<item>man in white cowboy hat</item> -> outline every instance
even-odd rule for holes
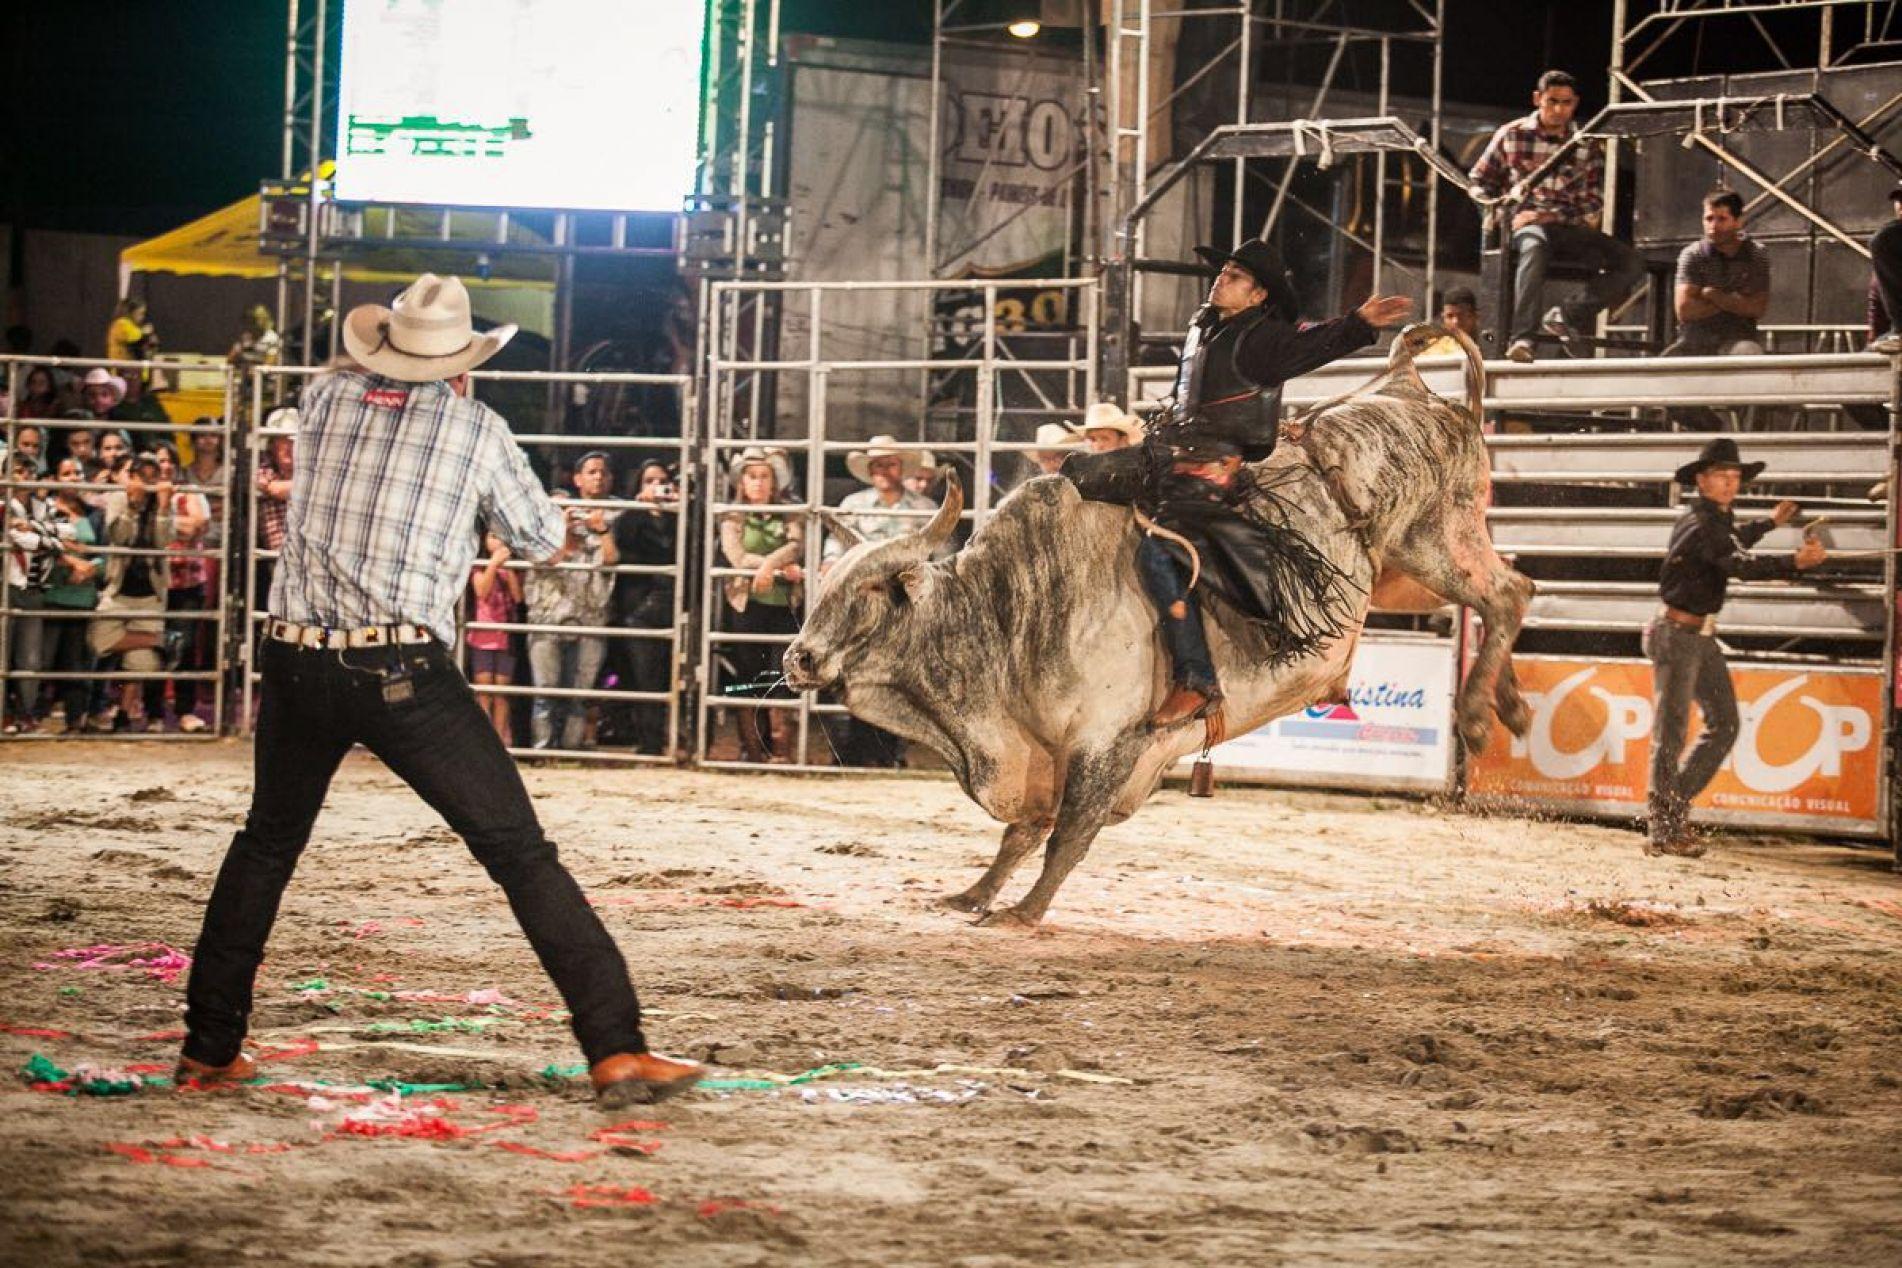
[[[1142,441],[1145,429],[1142,421],[1132,414],[1127,414],[1113,402],[1098,402],[1089,407],[1079,428],[1090,453],[1104,453],[1127,448]]]
[[[1782,499],[1767,518],[1738,525],[1730,509],[1741,487],[1761,473],[1766,463],[1743,463],[1735,440],[1722,436],[1707,443],[1696,460],[1677,469],[1676,481],[1699,492],[1673,528],[1660,576],[1661,608],[1643,635],[1644,650],[1653,662],[1654,707],[1646,853],[1698,857],[1705,849],[1688,828],[1690,804],[1715,775],[1738,736],[1741,723],[1726,660],[1716,637],[1716,616],[1725,601],[1729,581],[1792,577],[1823,562],[1827,553],[1818,538],[1806,533],[1802,546],[1788,557],[1752,556],[1749,548],[1800,513],[1796,502]],[[1683,751],[1693,699],[1704,718],[1704,730],[1687,756]]]
[[[863,450],[849,452],[845,463],[852,476],[869,486],[842,498],[838,511],[846,526],[868,542],[891,540],[919,530],[938,506],[931,498],[906,488],[909,477],[935,469],[935,460],[928,450],[903,447],[893,435],[875,435]],[[826,719],[826,731],[838,760],[844,765],[898,768],[904,766],[905,744],[899,737],[859,719],[849,717],[842,720]],[[837,534],[828,536],[822,562],[822,573],[845,552],[846,545]]]
[[[1064,462],[1074,453],[1083,447],[1083,438],[1073,427],[1061,422],[1039,424],[1036,430],[1034,443],[1038,446],[1031,455],[1041,474],[1048,475],[1058,474]]]
[[[104,367],[95,367],[87,371],[81,382],[81,399],[84,406],[98,420],[113,418],[112,412],[125,398],[127,385],[124,379]]]
[[[501,415],[470,398],[467,374],[508,342],[513,326],[478,335],[472,328],[468,295],[459,279],[424,274],[387,308],[366,305],[350,313],[342,336],[351,360],[312,380],[301,397],[296,475],[262,648],[263,702],[256,726],[254,795],[247,820],[232,842],[210,896],[189,979],[180,1081],[231,1082],[252,1077],[256,1066],[243,1051],[256,973],[281,900],[340,761],[355,742],[369,748],[443,816],[503,890],[530,943],[568,1006],[599,1100],[609,1108],[670,1095],[697,1081],[700,1068],[648,1053],[637,1000],[621,954],[544,834],[518,772],[446,645],[477,548],[478,519],[526,561],[557,563],[575,546],[580,530],[543,491]]]
[[[929,497],[906,489],[906,478],[934,467],[933,457],[928,450],[906,448],[892,435],[877,435],[867,442],[867,449],[849,452],[846,467],[855,478],[869,486],[843,498],[838,509],[846,524],[866,541],[890,540],[918,530],[938,507]],[[828,537],[823,558],[828,563],[844,553],[845,543],[836,535]]]

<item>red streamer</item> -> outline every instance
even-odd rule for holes
[[[577,1184],[569,1187],[566,1191],[572,1205],[578,1208],[589,1208],[654,1205],[659,1199],[652,1193],[642,1186],[626,1186]]]
[[[601,1152],[597,1150],[579,1150],[562,1152],[550,1151],[515,1141],[499,1140],[492,1143],[497,1147],[520,1155],[564,1163],[576,1163],[599,1157]]]
[[[27,1037],[50,1039],[70,1039],[74,1037],[71,1033],[54,1029],[19,1027],[10,1024],[0,1023],[0,1032]]]

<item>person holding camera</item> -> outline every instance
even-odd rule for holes
[[[141,453],[128,464],[122,486],[105,494],[106,544],[130,553],[111,553],[107,559],[105,581],[89,634],[91,650],[98,657],[117,656],[124,672],[156,673],[164,667],[159,650],[165,645],[164,613],[172,574],[166,551],[175,536],[174,484],[163,476],[161,460],[155,453]],[[144,712],[144,690],[139,680],[121,682],[119,706],[131,729],[162,728],[162,718],[148,718]]]
[[[677,563],[679,493],[671,467],[656,458],[642,463],[634,498],[637,505],[621,513],[612,526],[615,544],[623,564],[671,567]],[[648,573],[629,573],[616,576],[612,607],[622,628],[665,631],[673,625],[675,592],[673,576]],[[609,656],[618,678],[638,692],[664,692],[670,688],[671,646],[664,638],[617,637]],[[667,733],[667,706],[645,702],[628,705],[628,719],[637,751],[655,756],[667,752],[671,738]]]
[[[620,560],[605,508],[565,505],[562,510],[578,542],[562,565],[531,569],[525,587],[529,625],[600,629],[608,625],[614,574],[608,570]],[[535,631],[526,638],[531,675],[536,687],[591,690],[596,684],[606,652],[606,638],[599,634]],[[568,696],[536,695],[531,710],[531,743],[537,749],[579,750],[593,745],[586,733],[586,701]],[[572,476],[579,501],[590,502],[604,498],[612,479],[606,453],[590,451],[579,460]],[[556,494],[556,503],[567,503],[566,494]]]
[[[42,669],[43,619],[29,614],[43,607],[45,587],[52,571],[56,543],[48,522],[49,505],[40,490],[15,487],[7,491],[4,514],[6,558],[7,605],[22,615],[11,617],[8,666],[15,675],[7,683],[9,713],[3,725],[6,735],[30,733],[38,729],[39,679],[28,676]],[[25,452],[14,452],[6,460],[6,469],[16,484],[40,480],[36,458]]]
[[[82,460],[71,456],[61,459],[54,476],[64,487],[55,490],[51,515],[60,543],[59,553],[44,594],[44,603],[49,613],[90,612],[97,606],[102,559],[90,550],[101,538],[78,486],[86,481]],[[87,674],[93,670],[94,659],[89,642],[89,620],[71,616],[48,616],[42,639],[42,661],[56,674]],[[85,678],[61,678],[56,681],[57,708],[45,718],[41,729],[52,735],[81,729],[86,719],[93,683]]]

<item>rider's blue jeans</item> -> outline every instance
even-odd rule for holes
[[[1144,589],[1158,609],[1163,635],[1172,660],[1173,683],[1212,693],[1217,683],[1198,604],[1188,589],[1189,573],[1156,537],[1144,535],[1138,546],[1137,561]],[[1185,614],[1177,618],[1170,610],[1180,602]]]

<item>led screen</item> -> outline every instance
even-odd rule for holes
[[[336,196],[341,200],[459,206],[677,212],[693,184],[705,0],[350,0],[345,4],[337,136]]]

